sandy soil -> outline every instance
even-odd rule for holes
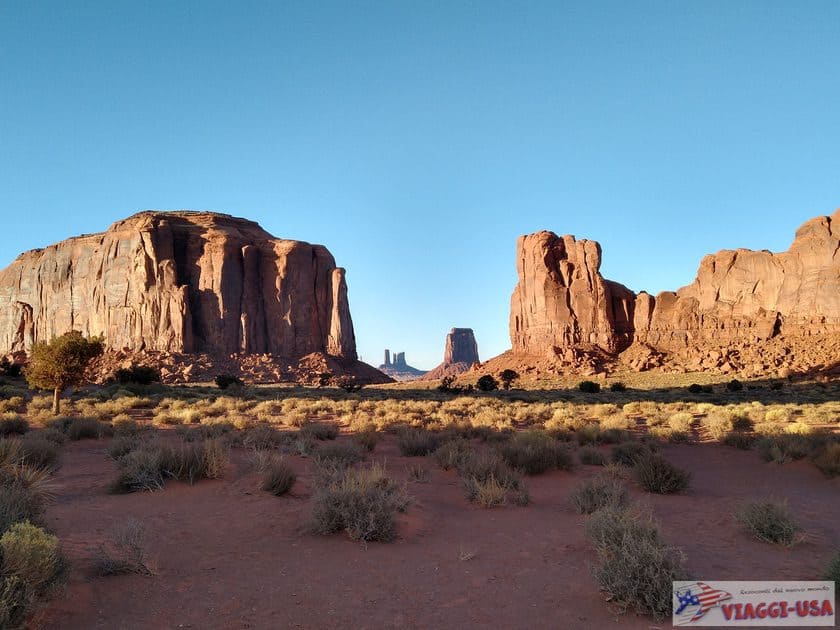
[[[61,488],[46,517],[47,525],[60,536],[71,565],[66,584],[36,616],[35,623],[44,628],[593,628],[641,628],[671,627],[631,613],[621,616],[611,611],[589,573],[595,555],[584,535],[581,518],[568,505],[570,488],[596,468],[580,466],[573,472],[555,472],[528,479],[532,505],[487,510],[470,505],[464,497],[455,473],[439,470],[429,458],[401,458],[391,437],[378,445],[372,459],[385,459],[393,476],[405,479],[407,466],[420,463],[429,470],[429,482],[408,484],[415,501],[401,521],[398,542],[362,545],[339,535],[322,538],[305,533],[312,479],[309,461],[290,456],[300,476],[292,496],[274,497],[258,489],[259,475],[250,471],[245,451],[236,449],[226,479],[188,485],[172,481],[159,493],[111,495],[104,488],[116,470],[107,455],[108,440],[70,443],[64,447],[61,468],[55,476]],[[762,462],[756,454],[717,445],[668,445],[662,450],[670,459],[694,473],[691,491],[681,496],[652,496],[633,488],[633,498],[653,507],[667,540],[684,548],[692,576],[709,579],[816,579],[840,542],[840,479],[827,480],[806,461],[780,466]],[[97,547],[115,525],[131,517],[146,523],[155,576],[96,577],[91,566]],[[741,531],[731,516],[742,501],[759,497],[786,499],[809,535],[803,543],[787,550],[754,541]]]

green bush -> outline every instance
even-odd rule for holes
[[[782,504],[770,502],[749,502],[736,515],[736,520],[740,523],[757,539],[764,542],[786,546],[790,546],[797,542],[799,533],[801,529],[792,517],[786,504]]]
[[[404,487],[386,476],[384,466],[374,465],[368,468],[345,470],[340,474],[328,480],[314,491],[311,527],[316,534],[328,534],[345,531],[352,540],[388,542],[396,538],[396,514],[407,509],[408,499]]]
[[[2,567],[4,576],[17,576],[36,592],[43,592],[55,579],[59,573],[62,562],[58,538],[27,521],[14,523],[0,538],[0,552],[2,552]]]
[[[601,387],[597,382],[586,380],[579,383],[578,388],[580,392],[587,393],[596,393],[600,392]]]
[[[529,475],[539,474],[551,470],[570,470],[573,466],[573,459],[568,449],[544,432],[536,431],[517,433],[508,441],[502,444],[499,448],[500,453],[508,465]]]
[[[133,365],[129,368],[122,368],[117,370],[114,374],[114,378],[118,383],[125,384],[131,383],[141,385],[147,385],[161,381],[161,376],[158,370],[149,366]]]
[[[670,494],[680,492],[686,489],[690,483],[691,474],[675,466],[663,457],[657,454],[652,454],[636,459],[633,469],[633,477],[641,487],[649,492],[661,494]]]
[[[621,507],[627,503],[627,491],[622,481],[603,475],[599,475],[580,482],[571,493],[570,500],[576,511],[581,514],[591,514],[596,511],[608,507]]]
[[[738,379],[734,379],[726,383],[726,387],[727,391],[732,392],[738,392],[743,390],[743,385]]]
[[[214,382],[219,389],[225,390],[231,387],[240,387],[244,385],[242,379],[234,375],[226,374],[220,374],[215,377]]]
[[[615,392],[624,392],[628,389],[627,388],[625,384],[621,382],[613,382],[610,386],[610,391]]]

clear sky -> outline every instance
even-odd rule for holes
[[[384,347],[405,351],[409,364],[428,369],[441,361],[445,334],[453,326],[474,328],[483,359],[507,349],[509,297],[515,283],[515,237],[541,228],[599,240],[604,250],[603,274],[638,291],[674,289],[691,281],[703,254],[734,246],[786,250],[800,222],[840,207],[840,2],[623,2],[336,2],[0,0],[0,266],[22,251],[81,233],[101,231],[114,221],[142,209],[208,209],[251,218],[277,236],[324,243],[348,272],[349,294],[360,354],[377,365]]]

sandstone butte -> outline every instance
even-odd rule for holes
[[[511,351],[490,362],[489,368],[498,369],[511,365],[518,368],[595,373],[625,366],[639,371],[659,367],[676,371],[705,370],[752,375],[783,375],[792,371],[832,372],[840,367],[840,209],[832,215],[814,218],[800,227],[788,251],[780,253],[742,249],[726,250],[704,257],[694,282],[674,292],[662,292],[654,297],[606,279],[600,274],[601,250],[599,243],[544,231],[520,237],[517,243],[518,282],[511,299],[510,322]]]
[[[478,349],[473,330],[469,328],[452,328],[446,338],[443,362],[435,368],[424,375],[421,380],[436,380],[448,376],[455,376],[467,372],[475,364],[479,363]]]
[[[326,370],[354,374],[368,382],[390,380],[371,367],[358,361],[344,270],[336,265],[331,253],[321,245],[275,238],[252,221],[217,213],[184,211],[160,212],[144,211],[113,224],[106,232],[71,238],[51,246],[23,253],[0,274],[0,352],[22,355],[34,343],[75,329],[86,335],[103,335],[110,355],[126,363],[132,360],[164,366],[165,377],[173,381],[212,377],[212,371],[245,369],[261,379],[300,377],[298,372]]]

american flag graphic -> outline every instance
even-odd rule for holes
[[[678,626],[694,622],[704,616],[710,609],[731,598],[731,594],[725,591],[714,589],[702,582],[696,582],[695,584],[684,587],[675,592],[677,606],[674,612]]]

